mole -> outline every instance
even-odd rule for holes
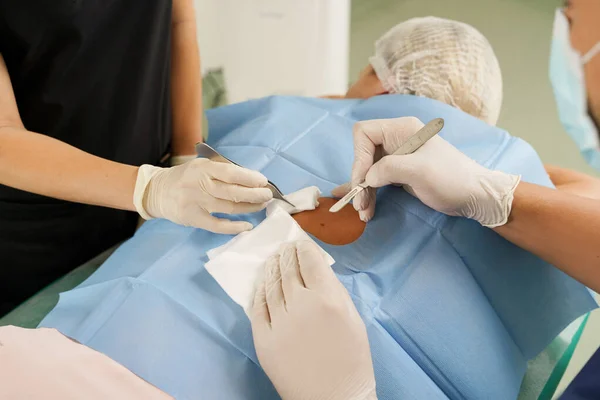
[[[292,216],[301,227],[305,231],[323,242],[332,245],[347,245],[357,240],[362,234],[367,223],[361,221],[358,213],[351,204],[347,205],[338,212],[334,213],[329,212],[330,207],[339,200],[332,198],[323,197],[318,199],[319,205],[315,210],[304,211],[293,215]]]

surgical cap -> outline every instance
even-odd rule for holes
[[[499,117],[502,100],[502,78],[498,61],[491,46],[485,37],[472,26],[455,21],[433,17],[411,19],[397,25],[381,37],[375,44],[375,55],[369,60],[384,88],[390,93],[409,94],[431,98],[449,104],[489,123],[495,125]]]

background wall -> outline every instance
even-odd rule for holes
[[[222,66],[223,62],[223,50],[220,39],[222,35],[222,26],[218,17],[219,8],[218,0],[195,0],[195,7],[197,23],[198,40],[201,53],[201,66],[203,74],[212,69],[216,69]]]
[[[203,62],[203,73],[222,65],[225,73],[225,84],[229,101],[238,102],[274,94],[306,96],[314,96],[345,91],[348,79],[350,0],[304,0],[300,1],[286,0],[196,0],[196,12],[198,20],[198,34]]]

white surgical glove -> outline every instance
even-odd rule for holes
[[[398,156],[389,155],[396,151],[403,143],[423,127],[423,123],[413,116],[393,119],[372,120],[357,122],[354,127],[354,146],[355,156],[352,173],[351,185],[342,185],[334,190],[334,195],[341,196],[350,188],[364,181],[371,187],[355,197],[353,206],[358,210],[362,221],[371,220],[375,210],[375,188],[391,184],[403,184],[407,191],[435,210],[451,216],[458,216],[474,219],[484,226],[491,227],[501,226],[507,222],[511,209],[515,190],[520,180],[520,176],[511,175],[498,171],[492,171],[476,163],[438,135],[432,138],[413,154]]]
[[[169,162],[170,166],[177,166],[193,160],[197,158],[197,155],[179,155],[177,156],[172,156],[169,158]]]
[[[376,399],[375,380],[366,328],[346,290],[339,281],[315,244],[311,242],[302,241],[294,244],[283,245],[278,253],[267,261],[265,267],[265,279],[257,288],[251,316],[253,335],[257,354],[261,365],[279,393],[284,400],[359,400]]]
[[[169,168],[161,168],[143,164],[139,169],[134,194],[134,204],[139,214],[145,219],[164,218],[185,226],[192,226],[223,234],[234,234],[252,229],[252,224],[244,221],[233,221],[212,216],[211,213],[238,214],[260,211],[272,197],[272,191],[266,187],[268,179],[260,173],[231,164],[211,161],[207,159],[195,159],[184,164]]]

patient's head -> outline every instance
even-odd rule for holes
[[[365,228],[365,223],[360,220],[358,213],[351,204],[345,206],[343,209],[336,213],[329,212],[330,207],[337,202],[337,199],[329,198],[320,198],[318,207],[314,210],[304,211],[293,215],[293,217],[304,230],[323,242],[334,245],[344,245],[352,243],[361,236]]]
[[[362,72],[358,80],[347,92],[346,98],[366,98],[387,93],[410,94],[435,99],[458,108],[493,125],[498,121],[502,100],[502,81],[500,68],[492,47],[484,36],[472,26],[460,22],[433,17],[411,19],[397,25],[381,37],[375,44],[375,55],[369,59],[370,63]]]

